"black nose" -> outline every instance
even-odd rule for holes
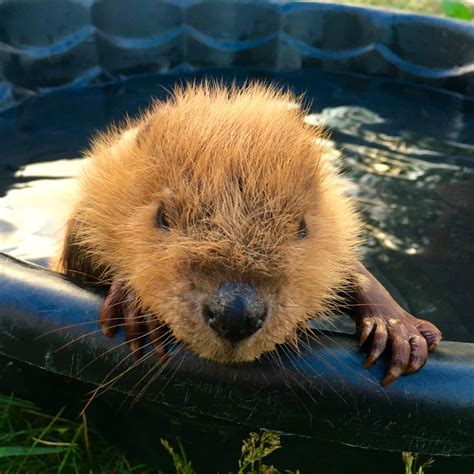
[[[251,285],[245,283],[233,282],[226,282],[221,284],[216,293],[210,297],[204,306],[204,316],[211,328],[224,338],[233,342],[237,342],[248,337],[261,328],[266,317],[267,313],[267,307]]]

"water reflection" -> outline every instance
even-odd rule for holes
[[[75,182],[72,178],[77,175],[83,159],[73,159],[27,165],[14,174],[15,181],[4,197],[0,199],[0,251],[8,253],[17,258],[28,260],[41,265],[47,265],[48,258],[56,253],[62,236],[74,193]]]
[[[417,313],[434,320],[444,329],[446,337],[473,341],[474,327],[471,315],[473,306],[472,287],[474,276],[474,178],[472,166],[463,166],[465,157],[474,157],[474,147],[468,144],[443,142],[426,136],[415,141],[413,134],[391,135],[364,128],[365,126],[383,123],[383,119],[376,114],[359,108],[338,107],[334,110],[326,109],[307,118],[308,123],[325,124],[338,134],[338,142],[344,146],[344,165],[347,175],[357,184],[353,192],[363,213],[366,224],[366,253],[379,275],[404,304]],[[357,137],[357,143],[349,142],[345,138],[352,135]],[[443,153],[451,152],[448,160],[443,161]]]

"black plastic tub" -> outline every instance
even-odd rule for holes
[[[13,256],[44,266],[59,236],[64,217],[60,208],[81,160],[74,160],[95,132],[145,107],[152,97],[164,98],[175,83],[212,77],[228,82],[257,79],[288,86],[299,94],[305,92],[310,106],[309,123],[325,123],[343,154],[347,174],[359,184],[353,196],[360,201],[367,221],[366,261],[404,306],[439,325],[446,339],[419,374],[403,378],[385,389],[378,385],[384,370],[383,360],[367,372],[351,326],[338,317],[330,328],[315,324],[316,342],[300,356],[281,351],[282,367],[267,360],[235,367],[221,367],[183,352],[147,387],[153,365],[132,369],[93,401],[87,410],[92,423],[139,460],[160,464],[164,455],[157,447],[161,436],[180,436],[201,472],[235,469],[229,462],[237,457],[240,441],[249,430],[276,429],[284,435],[280,466],[313,472],[316,461],[325,472],[401,472],[400,451],[412,451],[437,456],[432,472],[471,472],[474,461],[474,336],[472,283],[474,275],[473,225],[474,195],[474,25],[432,17],[321,3],[244,2],[72,1],[0,1],[0,252],[0,261],[0,390],[29,398],[52,412],[66,404],[70,416],[76,416],[99,385],[133,364],[121,337],[111,342],[99,333],[96,320],[102,296],[39,267],[17,261]]]

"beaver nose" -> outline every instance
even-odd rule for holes
[[[232,342],[237,342],[248,337],[261,328],[266,317],[267,313],[267,307],[251,285],[244,283],[228,281],[220,285],[216,293],[210,297],[204,306],[204,315],[210,327],[222,337]]]

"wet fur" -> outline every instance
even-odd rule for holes
[[[304,123],[305,110],[287,106],[297,100],[289,93],[257,84],[239,89],[207,84],[202,86],[192,85],[176,90],[167,102],[158,102],[140,118],[96,138],[88,154],[91,158],[81,178],[77,204],[71,217],[57,269],[85,280],[109,283],[117,280],[133,290],[140,306],[170,328],[175,337],[201,356],[224,363],[251,360],[295,337],[296,329],[310,318],[327,314],[337,301],[338,295],[350,285],[358,257],[359,220],[350,200],[344,193],[345,185],[335,170],[335,165],[324,158],[325,136],[322,130]],[[264,327],[247,339],[234,346],[218,337],[207,325],[202,316],[202,303],[226,279],[251,282],[270,307]],[[170,230],[160,229],[156,224],[157,209],[165,205]],[[297,239],[299,223],[304,216],[308,230],[307,238]]]

